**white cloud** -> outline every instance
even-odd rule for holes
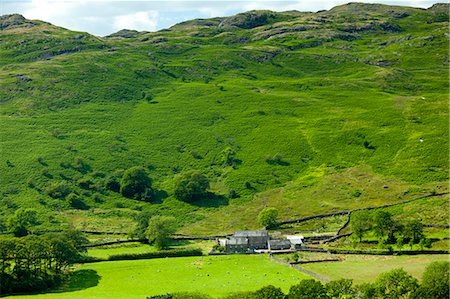
[[[64,16],[68,15],[73,8],[78,4],[74,2],[57,2],[42,0],[32,0],[31,2],[26,4],[26,9],[23,13],[24,16],[30,19],[35,19],[50,20]]]
[[[157,31],[158,19],[159,15],[158,11],[146,11],[144,12],[137,12],[132,14],[122,15],[114,17],[113,26],[116,30],[125,29],[129,29],[151,31]]]

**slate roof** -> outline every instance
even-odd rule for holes
[[[246,230],[244,231],[237,231],[234,233],[234,237],[238,238],[247,237],[268,237],[268,232],[265,230]]]
[[[302,236],[286,236],[286,237],[292,244],[297,245],[302,245],[303,243],[303,241],[304,237]]]
[[[288,246],[288,248],[291,244],[292,243],[288,240],[283,239],[279,240],[269,240],[270,246]]]
[[[231,239],[227,240],[227,244],[230,245],[247,245],[248,243],[248,239],[244,238],[229,238]]]

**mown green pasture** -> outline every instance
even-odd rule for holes
[[[327,262],[301,265],[306,269],[319,274],[322,276],[331,280],[335,280],[343,278],[348,278],[353,279],[356,284],[367,282],[373,282],[376,277],[381,273],[397,268],[403,268],[409,273],[415,277],[421,279],[422,274],[428,264],[435,261],[449,261],[449,255],[427,255],[405,256],[383,256],[361,255],[335,255],[344,259],[343,261],[337,262]]]
[[[145,296],[184,291],[197,291],[216,296],[220,296],[232,292],[255,290],[263,286],[271,284],[282,288],[286,293],[291,285],[296,284],[300,279],[311,278],[300,272],[273,261],[266,255],[234,255],[232,256],[210,256],[129,261],[105,262],[81,265],[77,270],[86,276],[77,280],[78,284],[88,288],[77,290],[77,284],[70,284],[59,292],[25,296],[16,296],[10,298],[47,298],[51,299],[86,298],[145,298]]]

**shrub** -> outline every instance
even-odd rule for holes
[[[36,186],[36,182],[35,184],[34,180],[30,179],[27,183],[29,188],[34,189]]]
[[[89,206],[85,203],[84,199],[80,197],[77,194],[73,193],[72,193],[67,196],[68,203],[69,201],[70,206],[76,209],[85,210],[89,209]]]
[[[239,196],[239,194],[233,189],[232,188],[229,192],[229,198],[234,199],[234,198],[238,198]]]
[[[115,192],[120,192],[120,184],[118,178],[114,176],[111,176],[106,180],[105,187],[108,189]]]
[[[77,183],[78,183],[78,186],[84,189],[90,189],[94,183],[92,179],[93,178],[88,177],[84,177],[80,179],[79,179]]]
[[[50,173],[48,169],[43,169],[41,172],[43,176],[47,177],[48,178],[53,178],[53,177]]]
[[[66,197],[71,191],[71,188],[64,182],[51,182],[45,189],[45,193],[51,197],[55,199],[62,198]]]
[[[190,153],[193,158],[198,159],[202,159],[202,155],[197,151],[196,150],[192,150]]]
[[[75,160],[74,167],[75,170],[79,171],[79,172],[84,174],[91,171],[91,166],[84,161],[81,157],[77,157]]]

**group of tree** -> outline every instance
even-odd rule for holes
[[[8,218],[6,228],[16,237],[22,237],[28,235],[30,227],[38,223],[37,214],[37,210],[30,208],[24,209],[26,208],[19,208]]]
[[[63,281],[69,265],[79,260],[82,255],[83,245],[88,241],[80,231],[71,230],[58,233],[52,233],[38,236],[36,235],[30,235],[20,238],[7,236],[0,239],[0,294],[6,294],[38,291],[47,289],[58,284]]]
[[[153,215],[147,212],[141,212],[137,217],[137,225],[135,229],[132,233],[132,237],[147,241],[155,246],[159,250],[168,248],[170,244],[171,236],[176,232],[177,226],[177,222],[175,218],[171,216]]]
[[[374,213],[371,213],[367,211],[359,211],[351,214],[351,221],[350,221],[353,233],[359,240],[361,242],[364,236],[368,234],[371,230],[378,239],[380,244],[396,244],[401,249],[405,244],[409,244],[411,247],[415,244],[419,244],[421,248],[426,247],[431,247],[431,240],[426,238],[423,233],[423,225],[421,221],[417,219],[402,221],[396,221],[388,211],[379,210]]]
[[[152,188],[152,181],[144,167],[138,166],[129,168],[125,171],[120,179],[116,177],[112,178],[108,183],[108,189],[119,192],[125,197],[140,200],[151,201],[155,191]],[[205,175],[198,171],[188,171],[182,173],[175,178],[174,196],[179,200],[190,203],[208,196],[209,181]]]
[[[256,291],[250,292],[242,292],[233,294],[223,297],[225,299],[358,299],[396,299],[400,298],[409,299],[441,299],[450,298],[449,291],[449,278],[450,262],[433,262],[427,266],[423,275],[421,285],[417,280],[402,269],[395,269],[385,273],[380,274],[374,283],[365,283],[358,285],[353,285],[352,279],[341,279],[324,284],[319,281],[312,279],[301,280],[300,283],[292,286],[286,295],[281,289],[272,285],[266,286]],[[198,293],[178,293],[158,296],[148,297],[150,299],[211,299],[210,296]]]

